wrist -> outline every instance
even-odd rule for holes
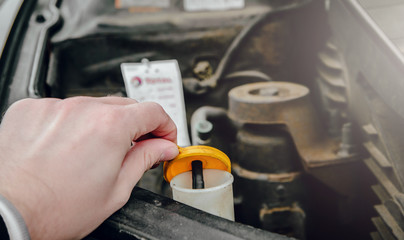
[[[43,216],[46,215],[43,204],[39,201],[34,193],[39,191],[43,194],[39,188],[34,190],[29,188],[22,188],[14,185],[13,183],[18,182],[33,182],[28,179],[19,179],[19,181],[4,181],[4,179],[0,179],[0,196],[7,200],[10,204],[20,216],[27,230],[27,236],[31,238],[20,238],[23,239],[44,239],[41,237],[46,235],[45,234],[46,229],[40,226],[43,226]],[[11,236],[10,234],[10,239],[14,239]],[[43,213],[38,215],[41,211]]]

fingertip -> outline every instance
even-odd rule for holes
[[[127,126],[131,126],[132,135],[134,140],[137,140],[141,136],[150,133],[157,137],[159,137],[171,141],[176,141],[177,134],[177,130],[176,126],[174,122],[159,104],[152,102],[143,102],[138,104],[134,104],[126,106],[125,117],[125,121]]]
[[[119,178],[119,183],[124,191],[130,191],[135,185],[141,177],[145,171],[149,170],[153,166],[160,162],[173,159],[179,154],[179,151],[177,145],[170,141],[165,139],[159,138],[154,138],[141,141],[136,143],[132,148],[126,155],[121,168],[121,172]]]
[[[165,161],[174,159],[179,153],[179,151],[178,147],[175,143],[169,142],[167,142],[167,144],[168,146],[164,149],[160,158],[160,161]]]

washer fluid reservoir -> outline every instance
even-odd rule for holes
[[[231,165],[230,160],[226,154],[215,148],[207,146],[192,146],[183,148],[179,147],[179,155],[171,161],[164,163],[164,179],[169,182],[172,189],[173,199],[188,205],[215,215],[221,217],[234,221],[234,214],[233,193],[232,189],[233,177],[231,173]]]

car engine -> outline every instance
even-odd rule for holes
[[[178,63],[183,95],[179,95],[185,107],[181,111],[185,119],[184,133],[192,145],[208,145],[219,149],[228,155],[232,163],[235,222],[224,220],[172,200],[170,185],[163,179],[162,166],[146,172],[134,191],[127,205],[113,215],[87,238],[92,239],[281,239],[404,239],[404,197],[403,192],[404,170],[404,138],[404,80],[404,40],[403,24],[404,1],[345,0],[341,1],[319,0],[164,0],[160,1],[130,0],[86,1],[68,0],[0,1],[0,20],[10,31],[0,31],[2,49],[0,61],[1,107],[3,112],[15,101],[26,98],[89,96],[128,96],[122,63],[152,64],[159,61],[174,60]],[[155,80],[162,85],[165,79]]]

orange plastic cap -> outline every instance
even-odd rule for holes
[[[167,182],[170,182],[172,178],[181,173],[193,170],[192,169],[191,161],[198,160],[202,161],[203,169],[217,169],[226,171],[231,172],[231,164],[230,160],[225,153],[217,149],[212,147],[199,145],[200,146],[191,146],[183,148],[179,147],[179,155],[174,159],[170,161],[164,162],[164,177]]]

